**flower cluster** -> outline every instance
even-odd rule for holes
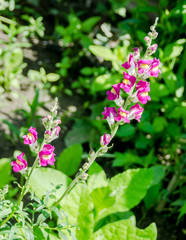
[[[113,100],[119,108],[113,107],[105,107],[103,113],[103,119],[106,119],[112,131],[112,126],[117,122],[121,125],[125,123],[130,123],[130,120],[135,119],[139,122],[144,109],[140,104],[145,104],[152,99],[149,97],[150,87],[150,83],[145,80],[151,76],[157,78],[160,72],[159,67],[158,69],[160,63],[159,59],[149,57],[156,51],[158,46],[155,44],[151,45],[153,39],[155,39],[158,35],[155,29],[158,19],[156,19],[155,24],[150,28],[151,30],[145,38],[147,49],[145,54],[143,58],[141,58],[139,49],[137,47],[133,49],[134,53],[129,55],[129,59],[130,60],[121,65],[126,69],[123,73],[123,81],[117,84],[113,85],[111,90],[107,91],[107,96],[108,100]],[[124,99],[122,98],[121,89],[129,95],[124,105]],[[101,145],[103,144],[104,136],[102,136],[100,141]],[[127,109],[128,105],[132,105],[128,111]],[[109,144],[106,140],[104,145]]]
[[[51,110],[51,114],[46,117],[41,118],[44,126],[45,126],[44,140],[40,147],[37,141],[38,137],[38,134],[35,128],[31,126],[28,131],[30,132],[28,134],[23,136],[24,142],[24,144],[29,145],[31,150],[37,153],[38,157],[37,158],[39,167],[40,166],[42,166],[53,165],[55,161],[54,155],[55,157],[54,150],[55,150],[54,146],[50,145],[49,143],[58,137],[61,129],[58,125],[62,122],[58,119],[54,120],[53,119],[57,114],[56,110],[58,106],[54,105],[56,106]],[[13,171],[17,172],[21,172],[23,175],[27,170],[27,162],[24,158],[23,160],[24,153],[21,153],[21,154],[17,156],[17,160],[16,161],[12,161],[11,165],[13,166]]]

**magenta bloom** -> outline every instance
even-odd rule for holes
[[[129,61],[130,62],[125,62],[125,63],[120,66],[123,66],[126,70],[127,68],[127,70],[130,75],[134,75],[135,74],[135,70],[136,64],[133,57],[133,54],[130,54]]]
[[[127,123],[130,123],[130,120],[128,118],[129,111],[124,110],[121,106],[119,109],[118,107],[118,114],[116,118],[115,116],[115,120],[117,121],[121,121],[122,120]]]
[[[110,141],[111,136],[112,135],[108,134],[105,133],[104,135],[100,137],[100,143],[102,147],[103,147],[111,142]]]
[[[23,160],[24,153],[23,151],[23,153],[17,156],[17,160],[16,161],[12,161],[11,164],[12,167],[13,165],[13,171],[16,172],[22,171],[27,169],[27,162],[24,158]]]
[[[144,109],[137,103],[138,104],[136,104],[130,108],[130,112],[128,116],[128,117],[131,121],[131,119],[136,119],[139,123],[140,121],[140,119]]]
[[[150,69],[152,62],[152,60],[139,60],[138,63],[138,72],[139,74],[143,74],[144,77],[147,78],[150,76]]]
[[[130,92],[130,91],[132,87],[136,81],[136,78],[134,76],[130,76],[128,73],[124,72],[123,71],[123,75],[124,79],[121,84],[120,86],[122,87],[125,92]]]
[[[113,88],[105,93],[109,96],[107,96],[108,100],[113,100],[118,99],[120,95],[119,96],[120,92],[120,84],[115,84],[111,87]]]
[[[137,93],[137,97],[138,99],[142,104],[146,104],[147,102],[148,99],[150,101],[151,99],[149,95],[148,94],[149,90],[150,91],[149,83],[150,85],[150,83],[146,81],[141,80],[137,83],[136,88],[137,91],[138,89]]]
[[[60,136],[59,135],[59,133],[61,129],[59,126],[56,126],[53,130],[56,137]]]
[[[161,72],[158,68],[158,67],[160,63],[159,59],[154,58],[150,69],[150,75],[156,77],[157,78],[159,73]]]
[[[111,126],[115,121],[114,117],[116,117],[117,113],[117,112],[115,108],[116,107],[105,107],[104,110],[105,111],[101,113],[104,115],[103,119],[107,119],[109,125],[111,128]]]
[[[117,114],[117,112],[115,108],[116,107],[105,107],[104,110],[105,111],[101,113],[104,115],[103,119],[105,119],[110,118],[113,114],[114,118]]]
[[[140,80],[136,85],[136,90],[143,89],[145,88],[147,92],[148,91],[149,93],[150,90],[150,86],[149,88],[150,83],[146,81]]]
[[[28,134],[23,136],[24,140],[24,144],[26,144],[30,145],[35,143],[37,139],[37,135],[36,128],[33,128],[32,125],[29,129],[29,133]]]
[[[48,164],[53,165],[55,161],[54,156],[56,155],[53,152],[55,148],[49,144],[45,144],[43,148],[39,153],[40,162],[41,166],[47,166]]]

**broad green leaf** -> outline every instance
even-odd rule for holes
[[[115,157],[115,158],[112,165],[114,167],[118,167],[134,164],[136,163],[142,165],[143,167],[143,164],[141,158],[136,155],[135,153],[131,152],[128,152],[130,151],[124,153],[116,152],[114,153]]]
[[[116,57],[110,49],[103,46],[102,46],[93,45],[89,46],[90,51],[96,56],[101,57],[105,60],[106,60],[110,61],[115,59]]]
[[[172,94],[173,93],[174,93],[177,87],[177,78],[175,74],[170,70],[168,72],[167,70],[164,74],[163,72],[163,78],[166,84],[166,86]]]
[[[93,200],[95,211],[95,216],[97,216],[103,209],[111,207],[115,202],[115,197],[111,196],[112,192],[108,185],[107,187],[98,188],[94,189],[91,193],[91,196]]]
[[[151,223],[153,224],[150,224],[147,228],[143,230],[143,229],[136,228],[136,235],[135,240],[156,240],[157,238],[157,228],[155,224],[156,223]]]
[[[155,132],[159,132],[163,131],[167,124],[167,122],[165,118],[163,117],[156,117],[153,122],[153,128]]]
[[[156,202],[159,196],[159,192],[161,187],[161,181],[165,175],[165,170],[164,166],[160,165],[155,165],[157,166],[153,166],[150,168],[153,172],[153,177],[152,186],[148,189],[145,197],[144,200],[146,208],[148,209],[153,206]]]
[[[157,184],[164,178],[165,174],[165,167],[161,165],[155,165],[157,166],[153,166],[150,168],[153,172],[153,180],[152,185],[156,185]]]
[[[120,220],[122,221],[118,221],[111,223],[110,223],[104,226],[93,234],[91,238],[91,240],[120,240],[118,239],[126,240],[130,240],[135,239],[136,233],[136,229],[131,220]]]
[[[157,201],[160,195],[160,192],[161,184],[157,184],[152,186],[148,189],[148,190],[144,199],[144,201],[146,209],[150,209]]]
[[[36,195],[38,197],[41,199],[43,195],[47,195],[45,194],[50,191],[55,189],[55,188],[58,184],[62,184],[62,186],[56,193],[56,197],[59,198],[66,189],[69,184],[70,184],[72,180],[67,176],[61,172],[57,170],[50,168],[38,168],[34,170],[32,174],[28,185],[31,191],[33,191]],[[50,200],[53,201],[55,201],[55,199]]]
[[[152,170],[148,169],[136,169],[134,170],[128,170],[111,178],[109,185],[110,189],[114,192],[112,192],[112,196],[116,196],[116,200],[114,205],[108,208],[103,210],[99,215],[97,219],[97,221],[102,218],[106,216],[115,212],[124,212],[129,210],[138,204],[144,197],[147,191],[147,190],[151,185],[152,180],[153,176],[152,174]]]
[[[73,125],[72,130],[68,131],[68,132],[65,138],[65,143],[67,147],[68,147],[74,144],[79,144],[83,143],[88,142],[90,137],[90,133],[92,129],[91,124],[87,122],[82,120],[79,120]]]
[[[163,84],[162,84],[155,82],[151,82],[150,86],[151,88],[150,94],[149,94],[153,102],[154,101],[160,101],[161,98],[169,95],[170,92],[169,91],[165,85]]]
[[[84,239],[88,240],[90,239],[93,232],[94,223],[94,219],[93,206],[92,198],[88,189],[84,186],[81,193],[79,206],[79,210],[77,218],[77,224],[78,228],[76,228],[76,236],[77,240],[81,240]]]
[[[50,73],[46,75],[47,80],[50,82],[54,82],[59,80],[60,79],[60,75],[55,73]]]
[[[120,220],[122,221],[118,221],[111,223],[110,223],[104,226],[93,234],[91,238],[91,240],[138,240],[156,240],[157,238],[157,229],[155,224],[153,223],[150,225],[145,229],[144,230],[136,228],[131,220]]]
[[[177,45],[175,44],[177,43],[172,43],[170,44],[169,44],[165,47],[164,52],[163,59],[161,61],[163,62],[168,61],[179,56],[181,53],[183,49],[183,46]]]
[[[98,76],[93,82],[91,86],[91,93],[93,94],[100,91],[106,90],[112,87],[112,85],[119,83],[121,80],[121,76],[117,74],[103,74],[105,75]]]
[[[132,213],[134,212],[129,211],[127,212],[117,212],[107,216],[104,218],[100,219],[100,220],[94,227],[94,232],[95,232],[99,229],[103,227],[104,225],[114,222],[122,220],[127,220],[127,219],[129,220],[130,219],[135,227],[136,223],[136,219],[134,214]]]
[[[12,168],[11,164],[11,160],[7,158],[4,158],[0,159],[0,188],[2,188],[12,180],[13,180],[13,175],[11,175]]]
[[[81,162],[81,158],[83,151],[82,146],[79,144],[74,144],[67,148],[62,152],[57,160],[57,169],[61,171],[67,175],[70,176],[76,173],[79,168],[80,162]]]
[[[117,132],[117,133],[116,135],[120,137],[129,137],[134,135],[135,133],[135,127],[130,124],[126,124],[122,126],[121,126]]]

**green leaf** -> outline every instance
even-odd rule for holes
[[[165,174],[165,170],[164,166],[160,165],[155,165],[157,166],[153,166],[150,168],[153,172],[153,178],[152,185],[147,191],[147,193],[144,199],[145,205],[147,209],[148,209],[153,206],[156,202],[159,196],[159,192],[161,187],[161,180],[164,178]]]
[[[126,219],[124,220],[130,219],[135,227],[136,223],[136,219],[133,213],[134,212],[129,211],[127,212],[117,212],[107,216],[99,221],[94,227],[94,232],[95,232],[102,227],[107,224],[118,221],[122,220]]]
[[[46,75],[47,80],[50,82],[55,82],[59,80],[60,79],[60,75],[55,73],[50,73]]]
[[[163,62],[165,62],[177,57],[180,55],[183,49],[183,46],[177,45],[176,42],[174,43],[169,44],[165,47],[164,52],[164,54],[162,59],[160,60]]]
[[[118,131],[117,130],[116,136],[123,137],[129,137],[134,135],[135,133],[135,127],[130,124],[131,125],[127,124],[124,124],[126,125],[121,126]]]
[[[107,187],[97,188],[92,191],[91,194],[93,200],[95,211],[95,216],[97,216],[103,209],[111,207],[115,202],[115,197],[111,196],[112,191],[111,190],[108,186]]]
[[[120,240],[118,239],[126,240],[130,240],[135,239],[136,233],[136,229],[131,220],[122,220],[112,223],[110,223],[104,226],[93,234],[91,238],[91,240],[104,240],[102,239],[109,240]]]
[[[137,155],[134,153],[129,151],[124,153],[116,152],[114,153],[115,157],[115,158],[112,165],[113,167],[117,167],[126,166],[128,164],[130,165],[135,163],[139,164],[143,166],[141,158]]]
[[[7,158],[4,158],[0,159],[0,188],[2,188],[12,180],[13,180],[13,176],[11,174],[12,169],[11,164],[11,160]]]
[[[91,93],[94,94],[97,92],[101,91],[106,90],[112,87],[112,85],[119,83],[121,79],[121,76],[117,74],[106,74],[99,76],[96,78],[94,80],[91,86]]]
[[[157,238],[157,228],[155,224],[156,223],[154,223],[150,224],[146,229],[143,230],[138,228],[137,227],[136,236],[135,240],[156,240]]]
[[[102,18],[99,16],[94,16],[96,17],[91,17],[87,19],[82,23],[82,28],[81,26],[82,31],[84,31],[89,33],[97,22]]]
[[[179,218],[180,218],[184,215],[186,214],[186,199],[183,205],[179,211],[180,211],[180,213],[178,217]]]
[[[92,45],[90,46],[89,47],[90,51],[96,56],[101,57],[105,60],[110,61],[114,60],[115,58],[116,60],[116,57],[110,49],[103,46]]]
[[[114,205],[108,208],[103,210],[99,215],[97,219],[97,221],[102,218],[106,216],[115,212],[124,212],[129,210],[135,206],[142,200],[151,184],[153,176],[152,175],[152,170],[148,169],[136,169],[134,170],[128,170],[111,178],[109,185],[110,189],[113,191],[112,196],[116,196],[116,201]]]
[[[70,176],[76,173],[79,168],[80,162],[81,162],[81,158],[83,151],[82,146],[79,144],[74,144],[67,148],[62,152],[57,160],[57,169],[61,171],[67,175]]]
[[[147,210],[151,208],[157,201],[160,195],[161,184],[156,184],[158,185],[154,185],[149,188],[146,195],[144,199],[145,206]]]
[[[163,74],[163,78],[166,84],[166,87],[171,91],[169,92],[174,93],[176,89],[177,85],[177,78],[175,74],[170,70],[171,71],[168,71],[164,73]]]
[[[76,228],[76,236],[77,240],[81,240],[84,239],[88,240],[90,239],[93,232],[94,222],[93,206],[92,198],[88,189],[84,186],[81,193],[79,207],[79,212],[77,218],[77,222],[78,228]]]
[[[153,122],[153,128],[155,132],[162,132],[166,126],[167,124],[167,122],[165,118],[163,117],[156,117]]]
[[[36,195],[38,197],[41,199],[43,195],[47,195],[45,194],[50,191],[55,189],[55,187],[59,184],[63,184],[63,185],[56,193],[56,197],[59,198],[66,189],[69,184],[70,184],[72,180],[67,176],[61,172],[57,170],[50,168],[38,168],[34,170],[32,174],[28,185],[31,191],[33,191]],[[55,199],[50,199],[51,202],[55,201]]]
[[[153,166],[150,168],[153,172],[153,180],[152,185],[156,185],[157,184],[164,178],[165,174],[165,167],[161,165],[155,165],[157,166]]]
[[[161,98],[169,95],[170,92],[169,91],[165,85],[163,84],[162,84],[155,82],[151,82],[150,87],[151,85],[151,90],[150,94],[149,94],[153,102],[154,101],[160,101]]]
[[[92,129],[91,124],[87,122],[82,120],[79,120],[73,125],[72,130],[68,131],[68,132],[65,138],[65,143],[67,147],[68,147],[74,144],[79,144],[83,143],[88,142],[90,137],[90,133]]]

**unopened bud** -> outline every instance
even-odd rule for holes
[[[81,176],[81,180],[82,180],[86,181],[88,177],[88,174],[87,173],[83,173]]]

